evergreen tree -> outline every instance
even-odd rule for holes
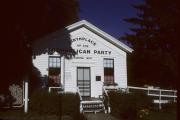
[[[130,67],[129,71],[131,75],[129,79],[130,79],[130,84],[136,85],[140,85],[149,84],[164,87],[175,87],[178,73],[177,71],[178,47],[177,48],[178,36],[178,25],[179,19],[178,17],[179,13],[179,9],[177,5],[177,0],[145,0],[144,3],[145,4],[133,5],[133,7],[138,10],[137,17],[124,19],[125,21],[134,25],[134,27],[130,28],[132,34],[127,33],[120,39],[126,40],[132,44],[134,50],[134,54],[130,57],[132,63]]]
[[[0,91],[7,91],[9,84],[21,81],[23,77],[30,73],[32,69],[32,56],[31,43],[36,40],[46,35],[64,27],[77,21],[78,17],[79,8],[77,0],[6,0],[1,2],[0,7],[1,20],[0,24],[2,33],[1,36],[1,42],[0,46],[1,50],[1,72],[0,85],[2,86]]]

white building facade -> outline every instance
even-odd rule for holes
[[[47,75],[49,78],[49,86],[56,86],[63,85],[65,92],[76,92],[78,87],[80,91],[81,96],[88,97],[99,97],[99,95],[102,95],[102,87],[108,85],[117,85],[121,88],[127,88],[127,53],[131,53],[133,51],[131,48],[99,29],[95,26],[84,20],[82,20],[65,28],[69,31],[71,42],[71,47],[76,51],[76,55],[71,59],[65,59],[65,57],[61,56],[56,52],[52,55],[48,55],[47,53],[36,56],[33,60],[34,66],[38,68],[42,75]]]

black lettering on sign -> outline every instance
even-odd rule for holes
[[[88,45],[83,45],[83,47],[88,47]]]
[[[86,59],[92,59],[92,57],[86,57]]]
[[[76,51],[77,54],[90,54],[90,50],[86,50],[78,49]]]
[[[111,55],[111,51],[95,50],[94,51],[93,53],[96,55]],[[79,49],[77,49],[76,52],[78,54],[91,54],[91,50]]]
[[[95,46],[96,44],[96,42],[88,38],[82,37],[76,37],[78,38],[71,39],[71,42],[81,41],[85,41],[90,43]]]
[[[97,50],[94,50],[94,54],[97,54]]]
[[[90,50],[87,50],[87,54],[90,54]]]
[[[75,57],[75,59],[85,59],[82,57]]]
[[[111,51],[106,51],[98,50],[94,50],[94,54],[101,55],[110,55],[111,53]]]
[[[81,44],[77,44],[77,47],[81,47]]]

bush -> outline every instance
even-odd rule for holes
[[[47,90],[43,90],[45,89],[41,90],[40,90],[33,93],[30,100],[30,104],[29,109],[30,107],[30,112],[34,112],[39,114],[50,115],[56,115],[60,117],[64,117],[62,116],[69,117],[73,118],[73,120],[79,120],[80,116],[80,102],[79,95],[74,93],[68,93],[58,94],[55,92],[48,93]]]
[[[61,107],[60,103],[61,103],[60,95],[58,95],[58,94],[54,92],[48,93],[48,91],[44,89],[36,91],[32,94],[29,104],[30,112],[35,112],[39,114],[47,114],[51,115],[54,114],[59,115],[60,113],[60,105]]]
[[[162,108],[161,111],[166,112],[172,112],[177,110],[177,104],[176,106],[177,103],[172,101],[172,102],[164,104],[161,104]]]
[[[10,93],[6,94],[0,94],[0,111],[2,107],[3,110],[3,107],[8,107],[12,108],[13,102],[17,101],[16,100]]]
[[[141,120],[149,120],[148,117],[149,119],[150,110],[145,108],[146,109],[143,109],[139,110],[137,114],[137,118],[139,118]]]
[[[137,104],[137,108],[138,110],[145,109],[150,109],[150,111],[153,107],[153,101],[151,97],[147,96],[145,92],[139,91],[135,92],[134,92],[129,95],[133,95],[131,96],[134,97]]]
[[[129,119],[133,120],[135,119],[139,119],[139,114],[141,110],[146,109],[150,109],[152,105],[152,101],[145,93],[139,92],[131,93],[127,93],[120,91],[112,91],[110,92],[109,93],[109,97],[111,110],[111,114],[115,116],[116,117],[125,119]]]
[[[66,93],[62,94],[62,103],[61,105],[62,115],[67,116],[67,115],[73,117],[74,119],[75,120],[79,120],[80,114],[80,101],[79,96],[78,94],[70,93]]]

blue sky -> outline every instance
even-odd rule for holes
[[[133,8],[132,8],[131,4],[135,4],[142,3],[142,0],[79,0],[80,4],[80,10],[79,17],[80,15],[80,20],[84,19],[88,21],[102,30],[106,32],[116,38],[118,38],[124,34],[126,32],[131,32],[127,29],[132,25],[123,21],[123,18],[127,18],[136,16],[137,10]]]

